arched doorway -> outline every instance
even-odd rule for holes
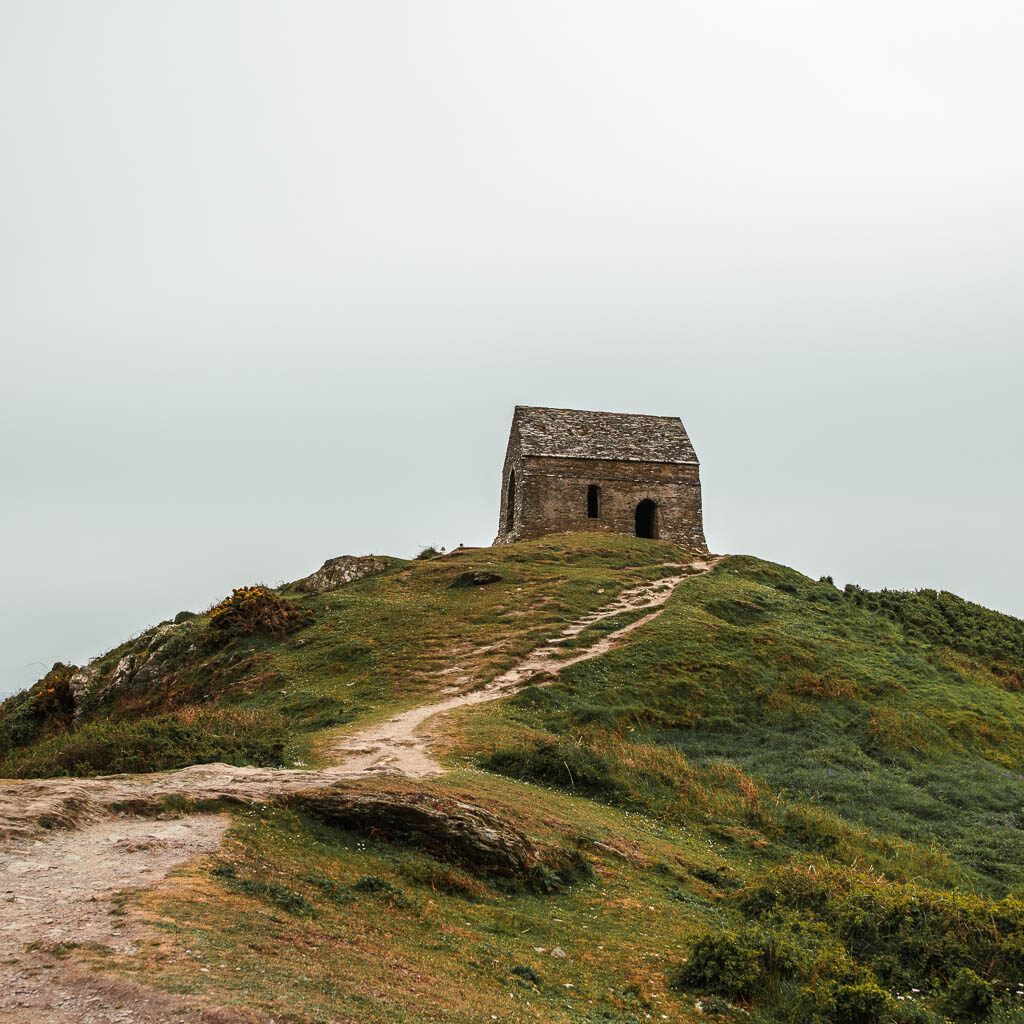
[[[657,506],[652,499],[644,499],[637,506],[635,514],[635,532],[637,537],[653,539],[658,537]]]
[[[514,527],[515,511],[516,487],[515,474],[514,469],[510,471],[507,492],[507,499],[505,529],[506,533],[511,533]]]

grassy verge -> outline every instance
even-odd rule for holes
[[[515,825],[539,840],[583,853],[593,873],[549,895],[496,882],[409,849],[325,826],[285,809],[241,812],[220,854],[181,876],[172,891],[141,895],[137,900],[156,923],[160,937],[117,969],[146,972],[147,980],[173,991],[200,992],[218,1002],[279,1015],[286,1006],[289,1020],[320,1024],[330,1021],[405,1022],[536,1021],[635,1024],[652,1019],[698,1019],[692,1000],[669,989],[669,972],[692,937],[716,914],[721,882],[733,870],[695,834],[598,805],[581,808],[571,797],[473,772],[461,772],[435,785],[511,816]]]
[[[802,807],[801,817],[817,819],[821,850],[835,852],[842,832],[867,833],[883,843],[943,848],[956,870],[947,877],[998,895],[1024,886],[1024,844],[1021,840],[1024,798],[1024,700],[1005,683],[1009,655],[1004,651],[999,669],[907,634],[899,624],[821,582],[816,584],[787,569],[752,559],[732,558],[710,575],[688,581],[675,595],[663,615],[606,656],[566,668],[555,686],[527,690],[506,704],[509,719],[606,763],[606,772],[618,776],[615,800],[631,800],[653,813],[678,813],[693,793],[702,804],[700,775],[723,765],[758,791],[760,807]],[[488,763],[514,774],[563,784],[550,749],[510,749]],[[781,822],[782,833],[809,843],[808,830]],[[750,808],[729,811],[751,818]],[[538,769],[538,757],[554,763]]]
[[[228,708],[192,708],[136,721],[90,722],[77,729],[50,736],[25,749],[10,751],[0,759],[0,778],[37,778],[162,771],[203,763],[282,765],[285,761],[289,737],[287,721],[275,712],[250,712]]]
[[[676,545],[656,542],[640,545],[628,538],[579,536],[553,537],[510,547],[469,551],[445,558],[411,562],[390,559],[388,571],[319,596],[254,588],[251,592],[285,612],[295,607],[294,623],[279,635],[233,635],[215,627],[209,615],[180,616],[105,654],[91,667],[92,679],[76,710],[68,685],[73,671],[61,665],[34,689],[0,704],[0,771],[13,775],[59,772],[129,770],[132,723],[151,722],[144,733],[173,732],[173,717],[193,715],[195,706],[236,711],[253,741],[222,758],[218,741],[205,752],[200,741],[185,744],[191,756],[231,760],[242,756],[257,764],[280,763],[281,743],[256,741],[256,734],[277,716],[285,723],[283,741],[288,755],[307,761],[317,747],[316,735],[343,724],[370,721],[428,698],[450,684],[452,666],[472,680],[486,682],[569,621],[612,600],[621,589],[668,573],[661,563],[686,557]],[[500,580],[485,587],[451,588],[454,577],[471,569],[497,573]],[[117,727],[106,745],[113,756],[101,765],[102,736],[107,725]],[[170,767],[168,759],[141,759],[137,764]]]
[[[189,868],[166,890],[130,897],[155,923],[159,935],[132,957],[103,958],[109,969],[144,973],[148,982],[303,1024],[331,1021],[406,1022],[533,1021],[613,1024],[718,1019],[815,1024],[933,1024],[940,1020],[1021,1024],[1015,985],[1024,979],[1024,845],[1020,841],[1024,800],[1024,704],[1016,681],[1022,658],[1015,645],[1021,624],[943,595],[867,595],[751,558],[735,558],[679,587],[663,614],[603,657],[567,667],[552,686],[528,688],[510,700],[463,710],[438,724],[451,773],[416,789],[484,805],[536,841],[584,857],[590,869],[543,893],[455,867],[410,848],[319,824],[294,810],[269,808],[241,811],[219,856]],[[217,652],[222,708],[289,719],[288,742],[304,742],[345,719],[360,723],[428,698],[452,682],[451,668],[482,681],[630,584],[657,578],[679,550],[618,538],[577,536],[422,561],[317,598],[299,598],[312,622],[287,638],[239,638]],[[502,581],[480,588],[450,589],[456,574],[478,569],[497,572]],[[115,718],[157,707],[153,692],[116,703]],[[632,618],[594,624],[573,644],[582,646]]]

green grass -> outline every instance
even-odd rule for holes
[[[312,598],[283,588],[279,593],[309,613],[313,623],[283,637],[262,636],[222,637],[204,614],[151,629],[97,659],[97,675],[81,702],[74,722],[63,707],[34,711],[49,685],[47,681],[0,704],[0,770],[12,775],[29,774],[68,746],[68,737],[104,724],[135,723],[149,718],[155,731],[171,722],[165,717],[199,705],[281,716],[288,722],[288,754],[309,761],[315,734],[345,723],[366,721],[417,703],[451,683],[443,671],[457,658],[470,676],[485,682],[555,631],[561,623],[604,605],[622,588],[666,574],[660,563],[681,558],[678,546],[653,541],[640,549],[627,538],[566,536],[501,548],[466,551],[446,558],[408,562],[390,558],[387,572]],[[484,587],[448,589],[454,577],[470,569],[500,573],[502,581]],[[143,670],[128,687],[108,689],[123,658],[135,657]],[[119,756],[102,766],[92,757],[68,762],[63,771],[128,770]],[[278,764],[282,753],[278,745],[251,744],[247,757],[255,764]],[[191,756],[228,760],[215,742],[206,753],[198,742],[190,747]],[[488,646],[496,648],[479,656],[475,649]]]
[[[869,828],[880,837],[941,846],[963,872],[963,882],[998,895],[1024,886],[1024,776],[1024,700],[990,666],[909,635],[901,626],[823,582],[816,584],[792,571],[750,558],[731,558],[711,575],[689,581],[676,593],[665,613],[626,645],[601,658],[567,667],[554,687],[526,691],[509,702],[509,716],[541,733],[576,736],[595,753],[626,738],[638,752],[651,745],[681,752],[692,773],[725,761],[766,791],[761,797],[818,809],[855,829]],[[667,802],[649,799],[643,803],[651,811]]]
[[[289,740],[288,720],[274,712],[246,712],[234,708],[191,708],[134,721],[105,722],[91,721],[74,730],[51,735],[26,748],[15,749],[0,758],[0,778],[37,778],[162,771],[203,763],[283,765]]]
[[[325,1021],[405,1022],[538,1021],[622,1024],[659,1019],[932,1024],[939,1019],[1024,1024],[1015,985],[1024,980],[1024,651],[1021,622],[942,593],[844,591],[756,558],[733,556],[709,574],[684,581],[661,614],[601,657],[564,668],[557,682],[450,715],[439,730],[448,776],[406,784],[479,803],[508,819],[535,841],[582,859],[588,867],[554,892],[503,884],[405,846],[333,829],[285,807],[237,811],[228,841],[215,859],[192,866],[168,889],[131,898],[158,926],[160,937],[135,955],[104,957],[105,970],[144,971],[155,984],[304,1024]],[[304,757],[325,737],[431,698],[451,683],[450,666],[481,684],[630,585],[659,578],[685,554],[668,544],[581,534],[407,563],[394,560],[386,573],[316,598],[282,591],[311,614],[310,624],[280,639],[253,636],[212,643],[202,614],[109,653],[78,725],[69,724],[59,686],[46,685],[0,709],[1,771],[95,771],[99,761],[69,759],[68,750],[116,736],[117,765],[168,765],[169,758],[276,762]],[[98,698],[120,659],[134,651],[164,667],[152,685]],[[563,646],[573,653],[640,615],[629,613],[593,625]],[[466,570],[497,572],[500,583],[452,590],[450,581]]]
[[[714,887],[689,875],[675,857],[707,857],[694,837],[643,818],[594,805],[581,815],[572,798],[472,773],[458,773],[435,784],[509,815],[517,826],[543,841],[584,854],[593,866],[591,876],[546,894],[475,875],[410,848],[330,827],[291,810],[267,809],[242,811],[216,859],[195,866],[173,891],[153,892],[136,900],[159,926],[160,939],[121,962],[120,970],[145,971],[147,980],[173,991],[198,990],[215,1001],[275,1014],[286,1007],[291,1020],[322,1024],[346,1021],[467,1024],[483,1020],[638,1024],[669,1010],[676,1021],[683,1002],[668,990],[668,971],[684,950],[684,940],[714,908]],[[607,852],[614,844],[625,856]]]

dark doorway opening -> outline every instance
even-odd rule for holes
[[[507,494],[505,529],[507,533],[512,532],[514,524],[515,512],[516,487],[515,474],[514,470],[510,470]]]
[[[652,539],[658,537],[657,506],[652,499],[644,499],[637,506],[635,516],[635,531],[637,537]]]
[[[589,485],[587,489],[587,517],[593,519],[599,517],[600,497],[600,488],[596,485]]]

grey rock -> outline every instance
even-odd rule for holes
[[[79,707],[82,699],[90,689],[99,674],[99,669],[97,665],[91,664],[76,670],[69,681],[69,686],[75,705],[75,716],[79,715]]]
[[[317,572],[294,582],[290,586],[305,593],[320,594],[336,590],[347,584],[384,571],[387,567],[387,563],[384,559],[373,556],[341,556],[327,560]]]
[[[505,876],[529,876],[534,866],[542,861],[542,851],[521,831],[509,822],[483,807],[440,794],[378,791],[373,793],[356,792],[343,788],[301,793],[294,800],[303,809],[323,821],[346,828],[369,832],[378,838],[413,845],[445,861],[456,863],[481,873]]]

